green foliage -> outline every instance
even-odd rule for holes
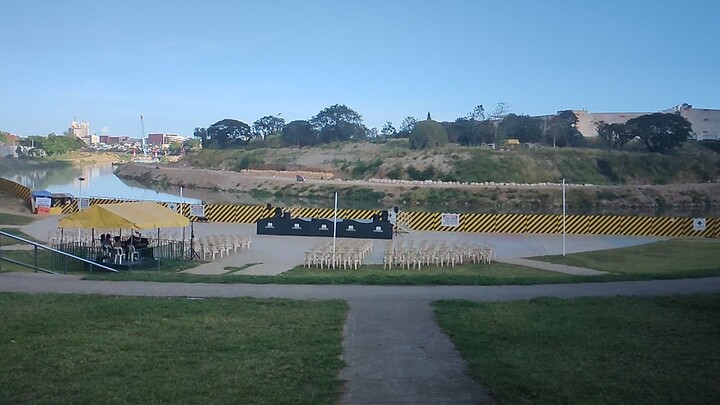
[[[264,140],[269,136],[275,134],[279,134],[282,130],[285,125],[285,120],[278,116],[269,115],[260,118],[253,123],[252,129],[254,134],[259,138]]]
[[[281,135],[282,140],[284,145],[301,147],[306,146],[312,146],[319,143],[318,131],[313,126],[310,122],[303,120],[295,120],[284,126]]]
[[[362,124],[362,116],[358,113],[345,105],[336,104],[322,110],[309,121],[319,134],[319,138],[322,143],[328,143],[337,141],[360,140],[367,138],[368,129]]]
[[[632,135],[637,137],[647,148],[649,152],[666,154],[676,148],[681,146],[690,139],[692,131],[691,124],[683,117],[678,114],[660,113],[654,113],[631,119],[626,124],[628,130]]]
[[[414,127],[409,138],[409,145],[411,149],[419,149],[434,148],[446,145],[448,141],[448,136],[444,127],[438,122],[431,120],[426,120],[417,123]]]
[[[498,136],[498,140],[511,139],[517,139],[522,143],[536,143],[542,141],[542,136],[541,123],[539,119],[534,118],[524,115],[508,114],[497,127]]]
[[[479,121],[472,119],[459,118],[454,122],[447,122],[443,123],[448,135],[449,142],[453,143],[457,143],[464,146],[476,146],[484,143],[486,144],[495,142],[495,133],[496,129],[493,123],[489,121]]]
[[[225,119],[215,123],[207,128],[206,133],[206,141],[203,145],[204,148],[209,148],[222,149],[228,147],[241,147],[247,144],[259,135],[253,133],[250,126],[244,122],[232,119]]]
[[[352,168],[351,175],[352,179],[362,179],[366,178],[375,174],[382,163],[382,159],[377,158],[366,162],[361,160],[356,162],[354,167]]]
[[[434,166],[429,166],[422,170],[417,170],[414,166],[410,166],[406,169],[409,180],[416,180],[420,181],[431,180],[438,180],[441,174]]]
[[[583,146],[584,142],[584,138],[576,127],[578,120],[575,114],[570,110],[560,112],[549,120],[545,125],[545,144],[561,147],[576,147]]]
[[[44,150],[48,156],[56,156],[78,150],[85,146],[85,144],[81,139],[74,136],[59,136],[52,134],[46,137],[36,136],[31,136],[22,142],[28,145],[33,142],[35,148]]]
[[[608,124],[601,121],[597,125],[598,136],[609,149],[623,149],[624,146],[636,136],[630,132],[627,125],[619,123]]]

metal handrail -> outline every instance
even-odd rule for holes
[[[38,248],[42,249],[89,264],[92,266],[96,266],[103,269],[114,272],[118,272],[118,270],[112,268],[87,259],[70,254],[33,241],[28,240],[18,236],[10,234],[0,230],[0,237],[5,236],[34,246],[35,258],[34,266],[11,259],[0,256],[0,261],[5,261],[27,267],[32,268],[36,271],[42,271],[51,274],[59,274],[50,270],[39,267],[37,263],[37,252]],[[0,252],[2,249],[1,244],[0,246]]]

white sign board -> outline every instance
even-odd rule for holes
[[[89,207],[90,205],[90,199],[85,197],[79,199],[79,203],[80,203],[79,209],[85,209]]]
[[[693,230],[696,231],[705,231],[706,229],[706,218],[693,218]]]
[[[35,201],[36,201],[36,207],[51,207],[51,198],[47,197],[37,197]]]
[[[460,214],[456,214],[445,213],[441,214],[441,226],[446,227],[458,227],[460,223]]]
[[[190,216],[198,217],[203,218],[205,217],[204,209],[204,205],[200,204],[193,204],[191,205],[190,206]]]

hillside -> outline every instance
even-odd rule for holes
[[[525,212],[554,212],[562,200],[559,184],[564,176],[573,192],[568,193],[568,203],[575,212],[604,212],[617,213],[630,211],[687,213],[696,212],[716,212],[720,203],[720,155],[693,145],[672,156],[587,149],[518,148],[502,151],[454,146],[422,151],[410,150],[402,140],[384,144],[350,143],[303,149],[205,150],[192,153],[177,163],[166,166],[123,165],[117,173],[120,177],[145,183],[203,189],[255,196],[260,201],[276,198],[301,198],[309,203],[330,200],[335,190],[345,199],[367,201],[368,205],[412,207],[416,209],[443,209],[461,211]],[[308,181],[296,183],[295,174],[302,174]],[[213,193],[208,193],[202,200],[213,203]]]

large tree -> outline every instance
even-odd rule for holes
[[[639,138],[642,143],[646,145],[649,152],[667,154],[673,149],[681,146],[690,139],[692,131],[692,126],[686,119],[678,114],[668,113],[654,113],[641,116],[628,120],[626,124],[631,134]]]
[[[525,115],[518,115],[510,113],[500,122],[497,129],[498,137],[497,141],[510,138],[518,139],[521,143],[538,142],[542,139],[542,135],[541,124],[539,120]]]
[[[285,120],[279,116],[279,113],[278,116],[270,115],[262,117],[257,120],[253,123],[253,133],[262,139],[265,139],[269,136],[275,134],[279,134],[282,130],[285,125]]]
[[[601,121],[596,124],[598,136],[610,149],[623,149],[624,145],[636,137],[634,134],[630,132],[626,124],[620,123],[613,123],[609,124]]]
[[[202,127],[196,127],[193,133],[194,137],[199,139],[202,147],[205,148],[209,147],[211,141],[208,137],[208,135],[206,129]]]
[[[206,131],[208,139],[212,140],[211,145],[220,148],[241,146],[246,144],[255,138],[249,125],[241,121],[233,119],[224,119],[208,127]]]
[[[391,121],[386,121],[386,122],[380,132],[381,137],[385,139],[392,138],[396,136],[397,132]]]
[[[448,134],[449,142],[456,143],[465,146],[476,146],[476,145],[493,143],[495,135],[495,126],[488,120],[481,120],[469,119],[465,117],[459,117],[453,122],[447,122],[443,123]]]
[[[408,137],[419,120],[411,116],[406,116],[403,120],[399,128],[398,137]]]
[[[558,111],[558,113],[543,124],[545,139],[545,143],[549,145],[561,147],[568,147],[572,146],[576,147],[584,145],[584,138],[577,128],[578,119],[572,110]]]
[[[289,123],[283,127],[281,134],[282,143],[285,145],[291,146],[295,145],[299,147],[306,146],[311,146],[318,143],[318,133],[311,123],[305,120],[296,120]]]
[[[366,138],[367,134],[367,129],[363,124],[361,115],[345,105],[336,104],[322,110],[309,121],[318,132],[321,140],[325,143],[336,141],[361,140]]]

